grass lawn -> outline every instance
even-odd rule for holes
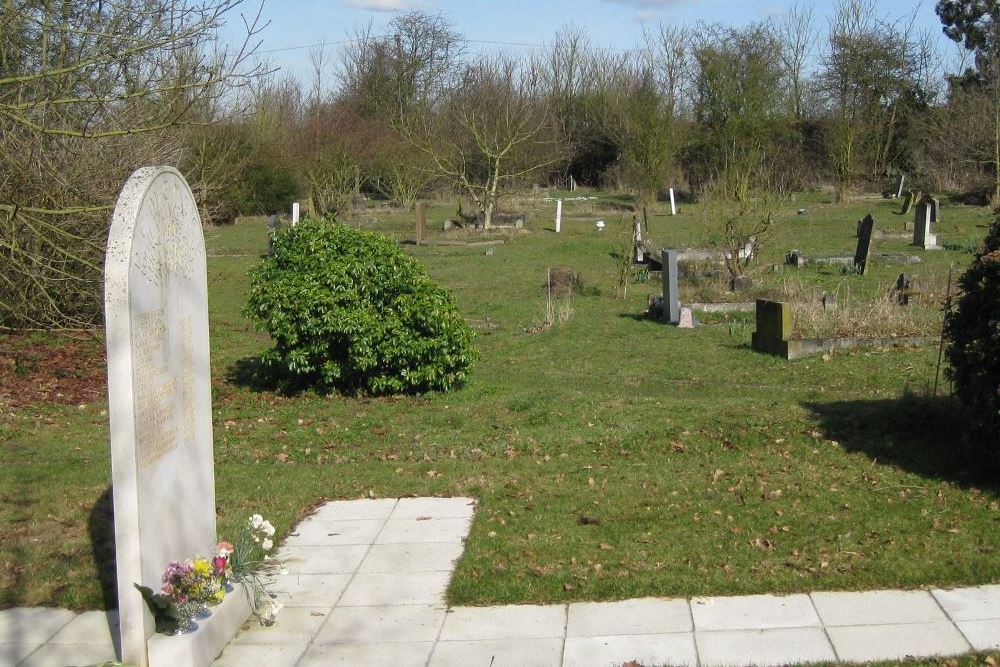
[[[926,396],[935,374],[937,346],[844,353],[789,362],[750,351],[751,313],[682,331],[637,317],[660,284],[631,285],[626,300],[614,298],[614,257],[631,236],[631,222],[607,202],[566,202],[562,234],[552,233],[554,203],[539,203],[524,232],[495,247],[404,246],[455,294],[466,317],[481,332],[475,343],[481,356],[467,385],[449,394],[379,399],[270,394],[229,382],[234,365],[269,345],[241,316],[249,271],[267,245],[263,219],[207,230],[219,530],[229,536],[251,512],[261,512],[285,533],[316,499],[424,495],[468,495],[480,499],[479,511],[448,596],[456,604],[507,603],[968,584],[1000,581],[1000,475],[968,451],[973,440],[949,400]],[[109,465],[106,403],[36,405],[0,409],[0,607],[30,605],[99,608],[106,598],[99,579],[112,580],[107,526]],[[841,304],[882,294],[903,270],[928,284],[944,284],[951,263],[960,271],[972,257],[963,251],[925,252],[900,239],[875,241],[875,250],[921,255],[919,266],[873,266],[866,277],[844,274],[836,267],[771,270],[792,247],[809,254],[854,254],[856,220],[873,211],[877,229],[903,232],[897,203],[874,199],[836,206],[821,194],[803,194],[779,205],[776,227],[764,243],[758,276],[759,292],[779,291],[792,283],[838,292]],[[572,300],[570,319],[538,334],[527,332],[544,317],[546,268],[566,265],[579,271],[588,290]],[[697,205],[682,204],[678,217],[653,216],[649,235],[662,245],[698,246],[714,223]],[[938,243],[982,238],[987,210],[944,205]],[[412,215],[371,210],[353,219],[401,240],[412,236]],[[429,209],[433,239],[453,206],[444,204]],[[594,230],[597,218],[608,221],[605,233]]]

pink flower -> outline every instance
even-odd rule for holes
[[[227,565],[228,560],[226,556],[220,556],[213,558],[213,564],[214,572],[216,576],[223,576],[225,572]]]
[[[217,556],[224,558],[233,553],[234,549],[233,545],[229,542],[221,541],[216,546]]]

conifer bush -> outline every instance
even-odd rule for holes
[[[947,355],[950,367],[947,373],[954,383],[955,391],[962,403],[969,407],[984,428],[996,435],[1000,435],[1000,214],[998,214],[974,260],[959,280],[961,294],[954,309],[946,315],[944,334],[948,342]]]
[[[323,219],[304,221],[275,235],[272,254],[251,272],[251,285],[245,313],[258,330],[269,333],[275,345],[262,356],[264,367],[281,375],[282,385],[377,395],[447,390],[465,382],[475,355],[472,345],[473,332],[460,314],[452,295],[431,280],[423,266],[407,255],[389,238]]]

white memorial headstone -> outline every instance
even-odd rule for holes
[[[557,204],[555,222],[555,229],[556,233],[559,233],[561,228],[562,206],[562,199],[557,200]]]
[[[676,209],[674,189],[670,187],[669,191],[669,195],[671,208],[671,215],[676,216],[677,214]]]
[[[292,204],[291,221],[291,225],[294,226],[297,224],[300,218],[300,206],[299,202],[295,202]]]
[[[137,170],[123,188],[112,219],[105,265],[105,304],[110,430],[116,553],[122,660],[143,667],[148,664],[147,643],[154,631],[153,619],[134,583],[158,589],[162,572],[170,561],[214,554],[216,530],[205,246],[197,205],[185,179],[171,167],[148,167]]]

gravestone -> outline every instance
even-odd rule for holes
[[[936,224],[940,221],[939,214],[939,209],[940,203],[939,198],[928,195],[926,198],[931,210],[931,222]]]
[[[562,199],[556,201],[557,203],[555,221],[555,232],[559,233],[561,229],[562,209]]]
[[[664,321],[670,324],[678,324],[680,320],[680,309],[678,279],[677,251],[664,249],[661,253],[663,288],[663,303],[662,312]]]
[[[927,198],[923,198],[917,205],[915,209],[913,245],[919,246],[926,250],[937,248],[936,236],[931,233],[931,205]]]
[[[682,307],[680,310],[679,322],[678,323],[678,328],[685,329],[694,329],[694,321],[692,308],[688,307]]]
[[[902,194],[903,188],[905,181],[905,173],[901,173],[896,195],[896,198],[899,198]]]
[[[641,227],[641,223],[637,214],[633,218],[633,238],[634,258],[636,263],[643,263],[645,259]]]
[[[856,251],[854,258],[854,265],[857,271],[861,276],[866,274],[870,254],[872,237],[874,226],[874,218],[869,214],[860,222],[858,230],[858,241]]]
[[[216,531],[205,246],[197,205],[183,176],[171,167],[146,167],[135,172],[123,188],[112,219],[105,264],[105,306],[110,434],[118,593],[122,660],[144,667],[156,663],[148,643],[155,627],[134,582],[158,589],[163,569],[171,562],[214,553]],[[181,638],[165,637],[174,649],[185,645]]]
[[[427,229],[426,206],[425,202],[418,202],[416,206],[416,237],[417,243],[421,243],[425,241],[427,237]]]
[[[788,347],[787,342],[792,332],[792,321],[791,308],[788,303],[761,299],[756,299],[756,329],[752,335],[752,348],[759,352],[783,356],[787,355]]]
[[[920,197],[920,193],[917,191],[911,190],[907,192],[902,204],[900,214],[905,215],[909,213],[912,207]]]

